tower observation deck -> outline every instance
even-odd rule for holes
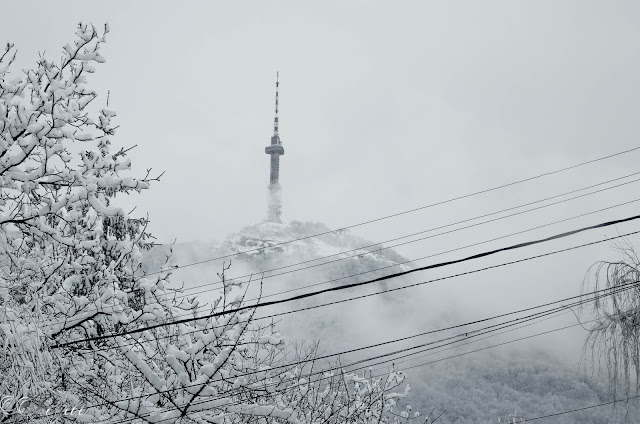
[[[273,136],[271,138],[271,144],[265,147],[265,153],[270,155],[270,182],[268,188],[267,217],[267,221],[281,223],[281,202],[279,178],[279,166],[280,156],[284,154],[284,149],[281,142],[279,134],[278,106],[279,75],[277,72],[275,100],[275,111]]]

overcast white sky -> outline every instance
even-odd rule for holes
[[[281,71],[280,133],[286,153],[280,160],[285,220],[320,221],[337,228],[566,166],[639,145],[640,106],[640,2],[586,1],[385,2],[367,1],[126,2],[41,2],[37,5],[4,1],[0,39],[17,43],[20,67],[34,63],[38,50],[58,55],[63,44],[71,41],[77,21],[109,22],[112,31],[103,50],[108,63],[100,66],[92,82],[105,95],[110,88],[110,104],[121,126],[114,141],[121,146],[139,145],[132,153],[133,165],[141,174],[148,166],[167,173],[137,204],[152,217],[152,232],[162,240],[219,239],[265,217],[269,162],[264,150],[271,137],[275,72]],[[639,152],[481,197],[356,229],[356,233],[377,241],[588,185],[636,171]],[[544,288],[554,288],[561,295],[573,295],[588,265],[609,255],[610,245],[540,262],[483,282],[489,293],[498,289],[517,305],[531,303],[523,292],[543,298]],[[446,239],[403,247],[400,252],[413,258],[634,199],[638,184]],[[637,204],[511,239],[515,242],[637,213]],[[639,228],[631,223],[525,253],[536,253]],[[466,291],[462,281],[453,295]]]

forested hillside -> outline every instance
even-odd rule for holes
[[[542,348],[536,350],[516,349],[507,346],[440,361],[407,371],[408,381],[412,387],[407,399],[414,409],[426,414],[433,410],[436,416],[445,411],[439,421],[446,423],[469,424],[494,422],[541,416],[609,401],[611,397],[604,376],[591,378],[578,365],[579,357],[572,363],[566,363]],[[316,289],[370,279],[403,269],[410,269],[414,264],[391,249],[387,249],[347,232],[332,233],[324,224],[294,221],[290,224],[263,223],[246,227],[219,242],[175,243],[171,264],[180,265],[228,255],[235,255],[224,259],[233,261],[229,276],[251,274],[263,277],[264,293],[268,295],[316,284],[312,287],[287,293],[291,295]],[[298,341],[319,339],[322,351],[333,352],[348,349],[374,341],[380,333],[391,337],[399,333],[401,328],[436,328],[457,324],[455,316],[437,302],[415,298],[402,292],[393,292],[327,309],[306,310],[302,321],[296,314],[282,317],[280,323],[283,333]],[[625,404],[616,407],[606,406],[551,418],[546,422],[569,423],[590,423],[621,422],[627,412]],[[458,348],[418,361],[406,363],[411,366],[491,345],[490,340]],[[156,263],[168,247],[154,247],[148,258],[149,265]],[[398,282],[386,281],[377,285],[377,290],[384,290],[410,281],[406,277]],[[355,294],[349,291],[329,297],[335,300]],[[312,306],[327,299],[305,300],[304,306]],[[407,321],[417,316],[425,317],[421,325]],[[188,289],[190,275],[185,269],[185,284]],[[296,305],[282,307],[279,311],[294,309]],[[347,357],[362,359],[367,353]],[[209,265],[209,275],[216,269],[214,265]],[[637,413],[637,409],[631,406],[630,415]],[[209,295],[206,291],[200,295],[204,300]],[[328,233],[318,237],[309,237],[320,233]]]

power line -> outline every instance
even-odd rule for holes
[[[640,201],[640,199],[634,199],[634,200],[589,212],[582,214],[533,227],[527,229],[490,239],[456,248],[401,262],[386,266],[348,275],[333,279],[327,280],[282,291],[262,296],[261,298],[255,298],[249,299],[247,301],[258,300],[304,289],[316,286],[323,285],[350,278],[395,267],[457,251],[499,240],[521,234],[538,229],[557,224],[578,218]],[[264,317],[256,318],[257,319],[271,318],[277,316],[309,309],[309,307],[279,314],[269,315]],[[176,297],[179,298],[196,295],[208,292],[211,290],[203,290],[189,295],[184,294]],[[186,313],[175,317],[189,315]],[[378,294],[386,293],[387,291],[375,293]],[[312,307],[313,308],[325,305],[317,305]],[[357,299],[362,297],[352,298],[347,300]],[[456,274],[456,276],[465,275],[464,274]],[[447,234],[445,233],[440,233],[436,235]],[[436,279],[429,282],[439,281]],[[575,248],[584,247],[580,245]],[[530,259],[539,258],[537,256]],[[263,280],[271,276],[262,278]],[[283,273],[278,275],[287,274]]]
[[[640,199],[635,199],[630,201],[567,218],[527,229],[500,237],[491,239],[419,258],[395,263],[395,264],[339,278],[267,295],[261,298],[272,297],[276,295],[298,290],[335,281],[402,265],[451,252],[486,243],[548,226],[553,225],[589,215],[625,205],[639,201]],[[443,232],[429,236],[394,245],[382,247],[377,249],[315,265],[261,277],[261,280],[289,274],[296,272],[345,260],[416,242],[467,229],[506,218],[525,213],[578,198],[584,196],[580,196],[531,209],[520,212]],[[251,277],[255,275],[322,259],[342,254],[341,253],[331,255],[283,267],[260,271],[256,271],[256,273],[228,279],[228,281],[232,281],[245,277]],[[189,294],[182,294],[176,298],[183,298],[221,289],[217,288],[213,288]],[[207,283],[197,286],[191,287],[184,290],[189,290],[215,284],[216,286],[223,283],[219,282],[217,283]],[[443,227],[457,224],[449,224]],[[248,280],[241,283],[246,283],[250,280]],[[640,180],[635,180],[631,182],[640,181]]]
[[[516,339],[477,349],[446,357],[424,363],[402,368],[402,372],[403,371],[443,361],[449,359],[466,355],[472,353],[474,353],[501,346],[529,339],[535,337],[552,333],[558,331],[583,325],[583,324],[596,321],[594,320],[590,320],[583,322],[569,325],[551,330],[546,331],[523,337]],[[420,351],[415,353],[421,353]]]
[[[541,174],[531,177],[519,180],[460,196],[422,206],[362,222],[342,227],[336,230],[331,230],[299,238],[273,244],[268,247],[274,247],[292,243],[298,241],[338,232],[403,215],[445,204],[508,187],[559,173],[593,163],[611,158],[638,150],[640,146],[637,147],[577,164]],[[190,267],[251,252],[259,251],[263,248],[256,248],[216,257],[179,266],[172,267],[172,269],[178,269]],[[159,274],[170,270],[163,270],[145,274],[144,276]]]
[[[503,343],[472,351],[466,352],[464,354],[474,353],[478,351],[484,350],[519,341],[529,338],[535,337],[553,332],[562,330],[577,326],[578,324],[574,324],[545,332],[536,334],[525,338],[518,339]],[[340,365],[312,373],[316,375],[319,374],[344,368],[346,367]],[[354,372],[363,370],[371,367],[371,365],[364,365],[352,370],[347,371],[350,372]],[[372,365],[379,365],[384,363],[395,362],[397,358],[387,359]],[[300,384],[296,384],[284,390],[285,391],[291,391],[301,386]],[[449,357],[441,358],[439,361],[450,359],[461,355],[453,355]],[[204,400],[192,403],[196,405],[211,400],[209,399]],[[321,377],[314,382],[318,382],[327,379],[326,377]],[[170,408],[162,412],[168,412],[176,408]],[[409,368],[405,368],[403,369],[398,369],[395,371],[404,371]],[[168,420],[168,419],[157,421],[156,424]],[[435,349],[441,346],[430,348],[425,350]],[[385,374],[377,375],[374,377],[379,377]],[[240,404],[240,402],[236,400],[236,404]],[[307,378],[311,375],[305,375]],[[433,361],[430,363],[437,362],[438,361]],[[362,362],[368,362],[367,360]],[[425,363],[420,365],[426,365]],[[186,406],[185,404],[180,406]],[[128,421],[131,419],[125,419]]]
[[[634,399],[640,398],[640,394],[636,396],[633,396],[622,399],[616,400],[594,405],[592,405],[585,407],[556,413],[543,416],[540,416],[521,420],[522,423],[527,422],[535,421],[541,419],[553,417],[570,413],[572,413],[603,406],[617,403],[618,402],[628,401]]]
[[[638,281],[617,286],[616,290],[604,289],[551,302],[535,306],[493,316],[473,321],[434,330],[423,332],[416,334],[348,350],[313,358],[316,361],[335,357],[409,340],[428,335],[478,324],[509,316],[523,313],[572,300],[578,299],[593,295],[599,298],[598,293],[609,292],[603,296],[610,296],[611,294],[627,290],[638,286]],[[496,327],[508,324],[528,321],[547,314],[565,310],[569,308],[593,301],[595,299],[583,300],[583,299],[569,305],[562,305],[546,311],[539,312],[485,327],[482,330],[490,329]],[[303,364],[305,362],[300,361],[280,366],[270,367],[270,371],[295,365]],[[237,377],[242,377],[262,372],[264,371],[257,371],[234,376]],[[449,338],[439,340],[438,342],[460,337],[460,334]],[[471,330],[463,334],[475,333],[481,330]],[[421,347],[421,345],[409,348],[409,350]]]
[[[538,319],[546,315],[553,315],[560,311],[568,309],[577,305],[587,303],[602,297],[597,295],[594,299],[583,300],[551,310],[539,312],[537,317],[523,317],[519,318],[520,321],[513,324],[509,324],[511,321],[504,322],[499,324],[475,330],[472,335],[461,339],[449,342],[443,345],[426,348],[419,351],[404,355],[398,358],[394,358],[381,361],[373,365],[377,365],[393,361],[395,363],[399,358],[411,356],[427,351],[436,349],[478,336],[479,335],[486,334],[502,329],[498,328],[480,333],[477,332],[486,330],[492,327],[501,326],[504,328],[520,324],[522,322]],[[494,345],[487,347],[455,355],[429,362],[413,366],[400,369],[402,371],[460,356],[524,340],[546,334],[574,327],[595,321],[591,320],[580,323],[563,327],[548,331]],[[384,357],[392,356],[399,353],[415,349],[417,347],[411,347],[374,357],[356,361],[344,366],[342,365],[321,370],[305,376],[308,377],[330,371],[348,367]],[[609,290],[611,293],[603,295],[606,296],[627,290],[636,286],[639,282],[635,282],[624,285],[628,287],[621,286],[614,289],[604,289],[583,295],[583,296]],[[462,335],[450,337],[424,344],[423,346],[431,345],[456,338]],[[365,365],[348,372],[352,372],[372,367],[372,365]],[[539,306],[540,307],[564,301],[562,300]],[[202,401],[203,402],[219,399],[218,398],[206,399]],[[125,419],[117,423],[123,423],[126,421],[131,421],[131,419]],[[298,364],[298,363],[286,364],[285,367]],[[227,396],[232,395],[226,391],[223,395]],[[483,340],[492,336],[488,336],[475,341]],[[163,412],[167,412],[176,408],[171,408]],[[251,373],[239,375],[234,377],[252,374]],[[505,333],[505,331],[493,335],[497,335]],[[572,299],[581,296],[576,296],[568,299]],[[130,400],[135,398],[127,398],[126,400]],[[202,403],[197,401],[194,404]],[[95,405],[102,406],[107,404]],[[323,380],[321,377],[318,381]],[[316,360],[321,358],[313,358]],[[506,331],[513,331],[514,329]]]
[[[254,318],[252,318],[252,321],[267,319],[320,308],[379,295],[416,287],[436,282],[473,274],[499,268],[556,254],[566,252],[620,238],[640,233],[640,231],[629,233],[596,241],[570,247],[533,256],[486,267],[419,282],[367,294],[310,306],[292,310]],[[225,327],[223,324],[218,326],[213,326],[212,329],[221,328]],[[172,336],[163,336],[161,337],[155,337],[154,339],[170,338]],[[133,341],[125,346],[133,345],[138,342]],[[195,330],[184,334],[194,333],[200,330]]]
[[[602,289],[587,293],[578,296],[574,296],[519,310],[469,322],[430,331],[407,337],[405,337],[388,342],[379,343],[351,350],[338,352],[333,354],[315,358],[313,360],[325,359],[370,348],[379,347],[391,343],[403,341],[413,338],[468,326],[507,316],[530,311],[568,301],[586,297],[593,296],[593,298],[583,299],[572,303],[533,314],[479,329],[466,332],[455,336],[437,340],[428,344],[440,343],[440,342],[458,338],[465,336],[463,340],[481,335],[480,331],[502,326],[510,326],[542,317],[543,316],[556,313],[586,303],[636,287],[639,282],[635,281],[617,287],[613,289],[609,288]],[[271,370],[288,367],[295,365],[305,364],[307,361],[298,361],[281,366],[269,368]],[[234,377],[240,377],[254,374],[254,372],[243,374]],[[399,352],[415,349],[417,347],[401,349]],[[125,400],[131,400],[135,398],[122,399]],[[363,362],[367,362],[372,359],[370,358]],[[499,328],[488,332],[500,330]]]
[[[504,345],[542,335],[585,324],[586,323],[596,321],[596,319],[580,323],[563,327],[514,340],[483,348],[448,357],[414,366],[401,369],[401,371],[448,359]],[[436,349],[478,336],[479,335],[490,333],[502,329],[500,328],[496,328],[482,333],[478,333],[479,331],[486,330],[492,327],[496,327],[496,325],[475,330],[471,336],[465,335],[465,338],[449,342],[443,345],[423,349],[419,351],[404,355],[400,357],[384,360],[373,365],[377,365],[393,361],[395,364],[398,359],[411,356],[427,351]],[[339,365],[335,367],[327,368],[307,375],[304,377],[309,377],[330,371],[344,368],[363,363],[370,362],[371,360],[378,359],[383,357],[392,356],[396,354],[415,349],[417,347],[410,347],[397,351],[362,360],[359,360],[347,365]],[[568,305],[563,305],[563,307],[540,312],[541,316],[532,318],[522,317],[520,318],[521,322],[531,321],[543,316],[556,314],[557,312],[568,309],[575,306],[593,301],[602,297],[602,296],[597,296],[593,299],[581,300]],[[611,291],[603,296],[608,296],[633,288],[638,282],[633,282],[618,287],[614,289],[604,289],[583,295],[588,295],[603,291]],[[450,337],[424,344],[425,346],[453,339],[462,336],[458,336]],[[510,325],[509,321],[498,324],[498,326],[510,327],[519,324],[519,322]],[[348,372],[352,372],[372,367],[370,365],[365,365]],[[204,402],[219,399],[218,397],[213,399],[208,399],[201,401]],[[475,341],[483,340],[492,336],[488,336]],[[227,396],[231,394],[225,391],[224,395]],[[130,421],[132,419],[126,419],[120,422]],[[286,366],[296,365],[297,363],[289,364]],[[503,334],[505,331],[493,335]],[[271,385],[278,384],[280,383],[271,383]],[[126,400],[135,399],[133,398],[127,398]],[[560,302],[563,300],[551,303],[549,304]],[[200,402],[195,402],[194,404],[202,403]],[[167,412],[175,408],[170,408]],[[321,378],[316,381],[324,380]],[[449,350],[449,348],[440,351]],[[234,377],[240,377],[241,375]],[[103,406],[102,404],[97,406]],[[543,307],[544,305],[539,306]]]
[[[640,198],[629,201],[559,220],[537,226],[524,230],[460,247],[405,261],[341,277],[278,292],[262,296],[262,299],[333,282],[391,268],[457,251],[484,244],[527,232],[601,212],[640,201]],[[439,233],[426,237],[401,244],[406,244],[451,233],[496,221],[512,216],[528,212],[574,199],[578,197],[573,198],[516,213],[502,217]],[[209,292],[219,290],[219,288],[211,288],[188,294],[175,295],[175,299],[190,297]],[[262,280],[292,273],[300,271],[312,267],[307,267],[262,277]],[[325,265],[361,255],[354,255],[354,256],[342,258],[328,262],[323,263],[315,266]],[[377,251],[399,246],[399,244],[367,252],[367,254],[373,253]],[[210,285],[206,283],[199,286],[192,287],[184,290],[193,289]],[[244,277],[253,275],[255,274],[250,274],[243,276],[227,280],[232,281]],[[457,224],[458,223],[454,223],[443,226],[434,228],[437,229]],[[275,269],[255,272],[257,274],[274,270],[278,268],[273,268]],[[189,315],[189,311],[184,314],[175,315],[177,317]],[[258,300],[258,298],[252,298],[247,301]],[[148,305],[159,302],[151,302],[146,304]],[[640,181],[640,180],[634,180],[630,182]],[[424,231],[425,233],[434,229]],[[217,285],[222,283],[212,283]],[[502,210],[494,213],[503,212]],[[46,324],[49,326],[55,324]],[[330,255],[326,257],[336,256]],[[470,218],[475,219],[480,217]],[[249,282],[249,280],[242,283]]]
[[[275,271],[322,260],[348,253],[355,252],[378,246],[382,244],[400,240],[467,222],[517,209],[561,197],[640,174],[640,172],[636,172],[628,175],[578,189],[508,208],[447,224],[412,233],[402,236],[333,254],[300,262],[265,270],[261,270],[251,274],[247,274],[240,276],[228,279],[228,281],[233,281],[259,274]],[[609,187],[566,199],[489,220],[429,236],[389,246],[385,246],[374,250],[370,250],[357,254],[340,258],[335,260],[263,277],[265,279],[274,277],[329,264],[352,258],[385,250],[412,243],[478,226],[552,206],[588,196],[636,182],[640,181],[640,179],[636,179],[631,181],[626,182]],[[223,282],[209,282],[203,284],[191,287],[184,290],[193,290],[202,287],[214,285],[219,287]]]
[[[446,351],[458,348],[466,345],[471,344],[507,333],[511,332],[543,322],[572,312],[571,307],[567,308],[569,310],[544,317],[537,318],[532,322],[514,327],[506,330],[490,334],[484,337],[471,340],[467,342],[445,348],[438,351],[399,361],[394,360],[394,364],[396,365],[407,362],[412,361],[437,354]],[[582,325],[593,321],[582,321]],[[376,369],[372,369],[372,371],[376,371],[382,368],[378,368]]]
[[[585,322],[566,326],[520,338],[497,344],[469,351],[454,355],[449,356],[432,361],[426,362],[409,367],[400,368],[399,371],[405,371],[450,359],[470,354],[517,342],[548,334],[581,325],[585,323],[596,321],[597,320],[590,320]],[[527,419],[522,420],[517,422],[523,422],[532,421],[544,418],[547,418],[568,413],[574,412],[615,403],[616,401],[609,402],[568,411]],[[640,397],[640,395],[633,397],[617,401],[619,402]],[[380,377],[380,374],[375,376],[376,377]]]
[[[307,377],[323,373],[340,368],[344,368],[382,358],[417,349],[446,341],[450,342],[443,345],[427,348],[404,356],[411,356],[422,352],[439,348],[485,334],[533,320],[546,316],[555,314],[561,311],[565,311],[569,308],[596,300],[603,296],[597,295],[590,299],[583,299],[568,305],[564,305],[555,308],[512,320],[496,324],[479,329],[415,346],[376,356],[364,359],[358,360],[347,365],[341,365],[314,372],[306,376]],[[580,296],[576,296],[521,310],[488,318],[420,334],[421,335],[429,334],[457,328],[482,322],[489,320],[536,309],[581,297],[606,291],[611,292],[604,296],[630,289],[637,286],[638,282],[634,282],[618,287],[614,290],[610,289],[603,289]],[[314,358],[313,361],[355,352],[364,349],[360,348]],[[280,368],[285,368],[297,365],[306,364],[310,361],[305,360],[269,368],[269,372]],[[246,376],[265,371],[264,370],[235,375],[234,378]],[[139,398],[140,396],[123,399],[119,399],[112,402],[131,400]],[[392,358],[373,365],[392,361],[396,361],[400,358]],[[371,347],[379,347],[390,342],[386,342],[368,346]],[[155,394],[172,391],[170,389],[165,391],[157,391]],[[392,342],[407,340],[409,338],[401,338]],[[100,404],[98,405],[92,405],[93,407],[104,406],[108,404]],[[180,389],[196,386],[196,384],[183,387]],[[515,341],[523,340],[534,336],[529,336]],[[371,365],[358,368],[357,370],[364,368],[371,367]],[[560,328],[562,329],[572,327],[572,326]],[[226,391],[223,395],[229,395]],[[206,399],[207,402],[213,399]],[[546,334],[549,332],[539,333]],[[458,340],[450,341],[457,338]],[[512,341],[503,344],[514,342]],[[500,346],[501,344],[493,346]],[[414,368],[410,367],[405,369]]]
[[[262,297],[262,299],[315,286],[322,285],[341,280],[402,265],[413,262],[418,261],[480,245],[521,234],[541,228],[553,225],[596,213],[622,206],[639,201],[640,199],[634,199],[634,200],[615,205],[589,212],[538,226],[533,227],[513,233],[452,249],[402,262],[349,275],[341,277],[307,285],[270,294]],[[253,320],[259,320],[301,311],[309,308],[303,308],[279,314],[256,318]],[[204,290],[199,292],[191,293],[190,297],[210,291]],[[183,314],[177,314],[172,317],[174,319],[183,316],[191,315],[188,313]],[[42,325],[46,327],[57,325],[57,323],[49,323]],[[419,283],[418,285],[440,280],[436,279],[423,283]],[[160,301],[146,303],[146,305],[156,304]],[[260,300],[260,298],[254,298],[247,301]],[[374,294],[381,294],[386,293],[386,291],[382,291]],[[185,297],[188,295],[175,296],[175,298]],[[324,305],[322,304],[312,307],[312,309]],[[203,308],[205,306],[198,306],[195,310]],[[358,297],[345,300],[345,301],[361,298]],[[457,274],[452,277],[458,276],[463,274]],[[46,320],[40,320],[41,324]],[[575,246],[578,248],[584,246]],[[530,259],[538,258],[536,256]],[[7,321],[16,321],[10,319]],[[508,262],[506,265],[512,264]]]
[[[470,354],[486,350],[521,341],[548,334],[579,326],[585,323],[596,321],[594,320],[590,320],[585,322],[576,324],[569,325],[538,333],[528,336],[481,348],[442,358],[433,361],[427,362],[409,367],[400,368],[395,371],[404,371],[415,368]],[[365,365],[349,371],[350,372],[360,371],[371,367],[371,365]],[[394,362],[398,359],[396,358],[381,361],[372,365],[379,365],[385,363]],[[342,368],[344,366],[338,366],[316,372],[318,373],[330,371]],[[127,419],[112,424],[117,424],[133,420],[131,419]],[[295,389],[300,386],[302,386],[299,384],[285,390]],[[195,405],[211,400],[207,399],[199,402],[194,402]],[[158,424],[169,419],[165,419],[155,423]],[[546,417],[537,417],[531,420],[543,418],[547,418]],[[379,377],[385,374],[380,374],[372,377]],[[320,381],[327,378],[320,378],[316,381]],[[165,413],[175,408],[169,408]],[[236,402],[235,404],[240,404],[240,402]],[[429,350],[436,348],[424,349]],[[595,406],[602,406],[603,404]]]
[[[586,227],[558,234],[545,238],[517,244],[501,248],[483,252],[463,258],[438,263],[416,268],[411,270],[396,273],[362,282],[349,284],[341,286],[328,288],[313,292],[306,293],[283,299],[243,306],[198,317],[186,318],[165,323],[158,324],[118,333],[96,336],[83,339],[75,340],[52,346],[52,348],[56,348],[84,342],[94,341],[137,333],[170,325],[173,325],[240,312],[245,310],[258,308],[280,304],[317,296],[321,294],[335,291],[339,291],[362,286],[416,272],[448,266],[485,257],[507,251],[514,250],[571,236],[583,232],[595,229],[608,227],[614,225],[640,219],[640,214],[626,218],[609,221]]]
[[[518,313],[526,312],[531,310],[536,309],[585,296],[596,295],[590,299],[583,299],[576,302],[533,314],[468,332],[427,343],[422,345],[401,349],[397,351],[358,361],[352,363],[341,367],[346,367],[393,355],[418,348],[435,344],[454,339],[459,339],[436,347],[438,348],[502,329],[508,327],[566,310],[598,299],[631,289],[637,286],[638,281],[619,286],[614,289],[602,289],[579,296],[575,296],[509,313],[467,323],[436,330],[418,335],[424,335],[462,327]],[[315,361],[321,359],[325,359],[365,349],[359,348],[312,359]],[[271,367],[269,371],[276,369],[289,367],[308,363],[308,361],[297,361],[299,362],[288,363],[283,366]],[[426,351],[431,350],[436,348],[428,348],[404,356],[411,356]],[[238,375],[234,377],[241,377],[257,373],[255,371]],[[370,348],[382,346],[386,343],[371,345],[365,348]],[[404,341],[412,337],[395,340],[394,342]],[[334,368],[328,368],[316,373],[322,373]],[[120,400],[131,400],[136,399],[132,397]],[[197,385],[195,384],[183,387],[185,388]],[[609,292],[602,295],[597,294],[603,292]],[[400,358],[393,358],[394,361]],[[102,404],[94,406],[104,406]],[[171,390],[167,390],[163,392],[168,392]]]
[[[249,276],[249,280],[240,283],[248,283],[253,275],[261,274],[321,260],[380,245],[385,243],[402,239],[490,216],[582,191],[640,174],[640,171],[628,175],[567,192],[508,208],[447,224],[384,241],[334,254],[267,270],[256,271],[255,273],[227,279],[227,281],[235,281]],[[261,277],[262,280],[305,270],[311,268],[330,264],[356,257],[377,252],[412,243],[456,232],[530,212],[566,202],[639,181],[640,179],[636,179],[599,190],[507,215],[413,240],[364,252],[360,254],[342,257],[337,259],[310,266]],[[348,278],[394,267],[478,245],[552,225],[622,206],[639,201],[640,199],[626,202],[556,221],[504,236],[419,258],[402,262],[396,262],[395,264],[354,274],[335,279],[283,291],[262,296],[262,299],[336,281],[342,279]],[[174,300],[193,296],[204,293],[221,290],[222,282],[210,282],[190,287],[182,290],[182,294],[174,296]],[[212,286],[211,288],[188,294],[183,292],[206,286]],[[179,314],[174,317],[186,316],[192,311],[183,314]],[[125,290],[126,293],[133,293],[133,290]],[[61,291],[57,294],[64,294],[68,291]],[[161,302],[148,302],[147,305]],[[45,326],[51,326],[56,324],[45,324]],[[257,300],[257,298],[253,298],[248,301]],[[204,307],[198,306],[196,310]]]
[[[337,281],[341,279],[349,278],[367,273],[378,271],[392,267],[406,264],[412,262],[418,261],[448,253],[491,242],[538,229],[561,223],[610,209],[626,205],[640,201],[640,199],[634,199],[634,200],[582,214],[533,227],[527,229],[502,236],[490,239],[441,252],[403,262],[396,263],[396,264],[375,269],[323,282],[295,288],[267,295],[261,297],[264,298],[299,290],[319,285]],[[199,294],[205,292],[204,291],[193,294]]]
[[[548,334],[592,322],[596,319],[580,323],[566,326],[505,342],[451,356],[405,368],[397,369],[397,371],[406,371],[406,370],[465,355],[525,340],[542,335]],[[422,352],[436,349],[474,337],[475,335],[438,346],[428,348],[396,358],[386,359],[370,365],[364,365],[347,372],[354,372],[369,368],[373,366],[391,362],[395,363],[400,358],[414,355]],[[390,355],[379,355],[381,356],[356,361],[346,365],[340,365],[328,368],[305,375],[303,376],[307,378],[312,376],[349,367],[358,364],[369,362],[375,358],[385,357]],[[195,405],[219,399],[220,397],[212,399],[205,399],[192,403]],[[285,389],[284,392],[289,391],[301,386],[301,384],[297,384]],[[111,424],[122,423],[133,420],[128,418]],[[224,392],[222,395],[229,396],[235,393]],[[317,382],[328,378],[323,377],[314,381]],[[170,408],[162,412],[168,412],[176,408]],[[483,340],[492,336],[488,336],[475,341]],[[402,351],[412,350],[412,348],[402,349]],[[270,383],[271,387],[280,383]],[[157,424],[168,419],[164,419],[155,423]],[[395,352],[390,354],[391,356],[399,352]],[[240,402],[234,402],[233,404],[240,404]],[[481,334],[486,334],[492,331],[489,331]],[[505,332],[494,334],[495,335],[502,334]],[[450,349],[448,348],[435,353]],[[382,375],[377,375],[374,377],[379,377]],[[442,340],[448,340],[449,338]]]

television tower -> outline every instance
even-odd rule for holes
[[[280,156],[284,154],[284,149],[281,142],[278,130],[279,123],[278,120],[278,100],[279,78],[279,73],[277,73],[275,100],[275,111],[273,136],[271,138],[271,144],[265,148],[265,153],[270,155],[270,182],[268,187],[267,218],[267,222],[272,222],[281,223],[280,214],[281,216],[281,202],[279,178],[279,166]]]

